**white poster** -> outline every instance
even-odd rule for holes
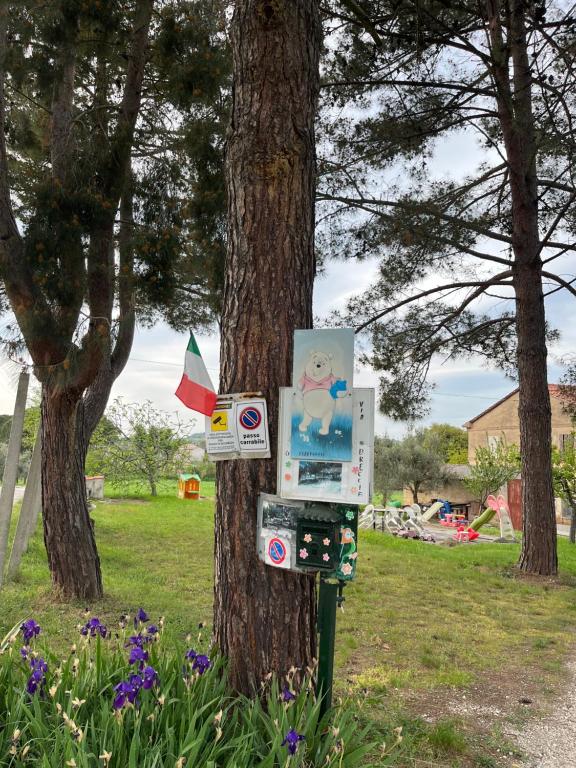
[[[368,504],[371,498],[374,431],[374,389],[353,389],[353,399],[352,461],[343,461],[320,461],[313,459],[293,459],[291,449],[291,426],[294,398],[298,397],[298,389],[288,388],[280,388],[280,412],[278,462],[278,493],[282,498],[361,504]]]

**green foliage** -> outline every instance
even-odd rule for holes
[[[468,436],[466,430],[446,423],[435,423],[423,430],[425,439],[432,438],[434,446],[440,450],[444,461],[451,464],[467,464],[468,460]]]
[[[396,441],[389,438],[376,436],[374,444],[374,492],[382,496],[383,503],[385,503],[391,492],[395,487],[396,477],[396,472],[395,449]]]
[[[445,482],[448,476],[444,464],[445,464],[439,436],[435,431],[418,430],[399,441],[380,439],[375,445],[375,488],[386,496],[392,488],[409,488],[416,502],[420,492],[438,487]]]
[[[520,471],[520,458],[518,447],[514,445],[507,445],[503,440],[498,440],[495,447],[477,447],[475,454],[475,464],[471,466],[471,475],[463,481],[466,486],[481,504],[484,504],[488,495],[496,492],[509,481],[515,478]]]
[[[150,400],[140,404],[126,404],[119,397],[109,408],[105,419],[101,420],[93,436],[86,463],[87,474],[104,474],[112,483],[123,484],[139,481],[145,483],[154,497],[157,493],[157,485],[160,478],[170,476],[175,477],[178,470],[179,452],[186,442],[184,425],[167,414],[153,407]]]
[[[552,453],[554,490],[556,495],[567,503],[572,509],[574,514],[576,514],[576,433],[573,433],[571,441],[560,450],[554,446]]]
[[[201,480],[215,481],[216,475],[216,462],[209,459],[207,455],[205,455],[201,462],[192,464],[191,469],[192,472],[198,474]]]
[[[11,424],[12,420],[12,416],[8,415],[0,415],[0,443],[7,443],[9,439]]]
[[[371,748],[366,729],[357,727],[351,706],[338,709],[319,719],[319,706],[306,683],[291,702],[282,702],[282,690],[275,680],[263,692],[265,703],[233,695],[227,687],[225,664],[221,658],[213,657],[211,668],[199,675],[184,658],[188,645],[165,639],[163,631],[144,647],[149,655],[147,662],[159,675],[154,687],[139,692],[139,707],[128,705],[114,711],[115,687],[137,670],[128,664],[127,643],[136,630],[124,621],[105,637],[70,637],[76,647],[64,657],[50,650],[42,635],[32,642],[32,652],[49,664],[42,693],[28,694],[25,688],[31,671],[29,661],[21,658],[18,627],[0,644],[0,755],[9,757],[10,765],[34,764],[42,768],[60,768],[64,766],[120,768],[171,768],[187,764],[199,768],[280,768],[287,764],[315,768],[353,768]],[[294,756],[288,760],[288,749],[281,743],[291,728],[304,736]],[[285,685],[293,687],[292,675]],[[146,627],[138,629],[146,635]]]

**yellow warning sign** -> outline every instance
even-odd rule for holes
[[[220,431],[228,431],[228,413],[224,411],[216,411],[212,414],[211,421],[211,431],[215,432]]]

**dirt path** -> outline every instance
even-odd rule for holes
[[[561,697],[555,701],[551,710],[539,718],[535,717],[529,721],[522,732],[513,734],[520,748],[526,756],[524,765],[528,768],[574,768],[576,764],[576,660],[567,665],[567,683]]]

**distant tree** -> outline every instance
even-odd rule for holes
[[[566,369],[564,374],[560,380],[560,396],[563,408],[570,416],[574,424],[576,424],[576,358],[570,358],[565,361]]]
[[[464,464],[468,463],[468,436],[466,430],[446,423],[436,423],[424,429],[423,433],[426,441],[429,436],[435,438],[436,442],[442,452],[443,459],[446,463],[455,464]]]
[[[422,491],[431,490],[443,484],[448,478],[439,440],[436,436],[426,435],[424,430],[419,430],[388,448],[390,466],[395,468],[394,480],[398,488],[408,488],[411,492],[415,503],[419,503],[419,495]]]
[[[9,438],[11,424],[12,418],[10,415],[0,415],[0,442],[7,442]]]
[[[571,518],[569,538],[571,543],[576,544],[576,435],[573,433],[571,441],[560,450],[554,447],[552,452],[553,472],[554,488],[556,495],[568,504],[571,508]]]
[[[374,490],[376,494],[381,494],[383,503],[385,504],[392,491],[397,489],[397,468],[396,464],[397,456],[395,449],[397,445],[397,441],[387,437],[380,437],[376,436],[374,444]]]
[[[168,414],[154,408],[150,402],[127,404],[118,398],[107,411],[106,416],[95,430],[87,459],[87,469],[92,473],[102,474],[113,483],[124,484],[136,481],[147,485],[152,496],[156,496],[159,478],[174,477],[178,470],[179,453],[186,442],[184,425]]]
[[[494,447],[480,447],[475,450],[475,464],[471,466],[471,475],[463,481],[465,485],[480,503],[484,505],[489,494],[495,493],[505,484],[516,477],[520,471],[520,458],[518,447],[514,445],[508,445],[500,439]]]

